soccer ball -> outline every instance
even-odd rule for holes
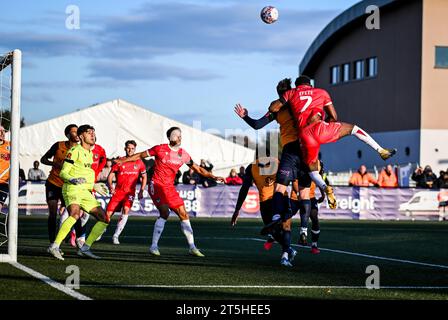
[[[279,15],[278,11],[275,7],[271,6],[265,6],[261,11],[260,16],[264,23],[265,22],[267,24],[271,24],[277,21]]]

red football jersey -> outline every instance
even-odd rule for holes
[[[111,172],[114,172],[116,176],[116,183],[115,190],[119,191],[118,190],[126,192],[135,193],[136,185],[138,183],[140,174],[146,174],[146,169],[145,164],[141,160],[126,162],[120,165],[116,164],[112,167]]]
[[[325,114],[324,110],[324,106],[332,104],[332,101],[327,91],[307,85],[301,85],[284,93],[282,102],[290,105],[292,113],[296,120],[299,128],[302,128],[306,126],[309,119],[320,112],[323,119]]]
[[[191,157],[184,149],[180,148],[176,151],[171,149],[168,144],[161,144],[154,147],[148,150],[148,154],[155,157],[155,162],[154,173],[152,179],[154,183],[162,185],[173,185],[176,174],[182,165],[191,161]]]
[[[92,148],[93,158],[93,162],[91,167],[95,172],[95,182],[97,178],[97,177],[104,167],[107,161],[106,153],[104,149],[104,148],[97,144],[96,143],[93,149]]]

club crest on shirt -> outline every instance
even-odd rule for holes
[[[269,177],[265,178],[265,184],[269,186],[272,186],[270,185],[274,184],[275,181],[274,180],[272,177]]]
[[[182,157],[182,154],[180,152],[177,154],[179,159],[183,158]]]
[[[133,168],[136,169],[138,168],[138,165],[136,164],[134,164]]]

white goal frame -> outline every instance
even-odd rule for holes
[[[18,200],[19,178],[19,141],[20,119],[21,81],[21,70],[22,52],[17,49],[0,57],[0,69],[2,65],[8,66],[11,63],[11,109],[10,138],[11,149],[10,152],[10,173],[8,214],[7,219],[7,234],[8,254],[0,254],[0,263],[9,262],[17,262],[17,250],[18,228]]]

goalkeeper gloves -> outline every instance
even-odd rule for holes
[[[72,184],[77,185],[86,183],[86,179],[84,178],[71,178],[73,179],[69,179],[69,182]]]
[[[109,194],[109,190],[107,186],[103,183],[95,183],[93,188],[95,192],[102,196],[108,196]]]

